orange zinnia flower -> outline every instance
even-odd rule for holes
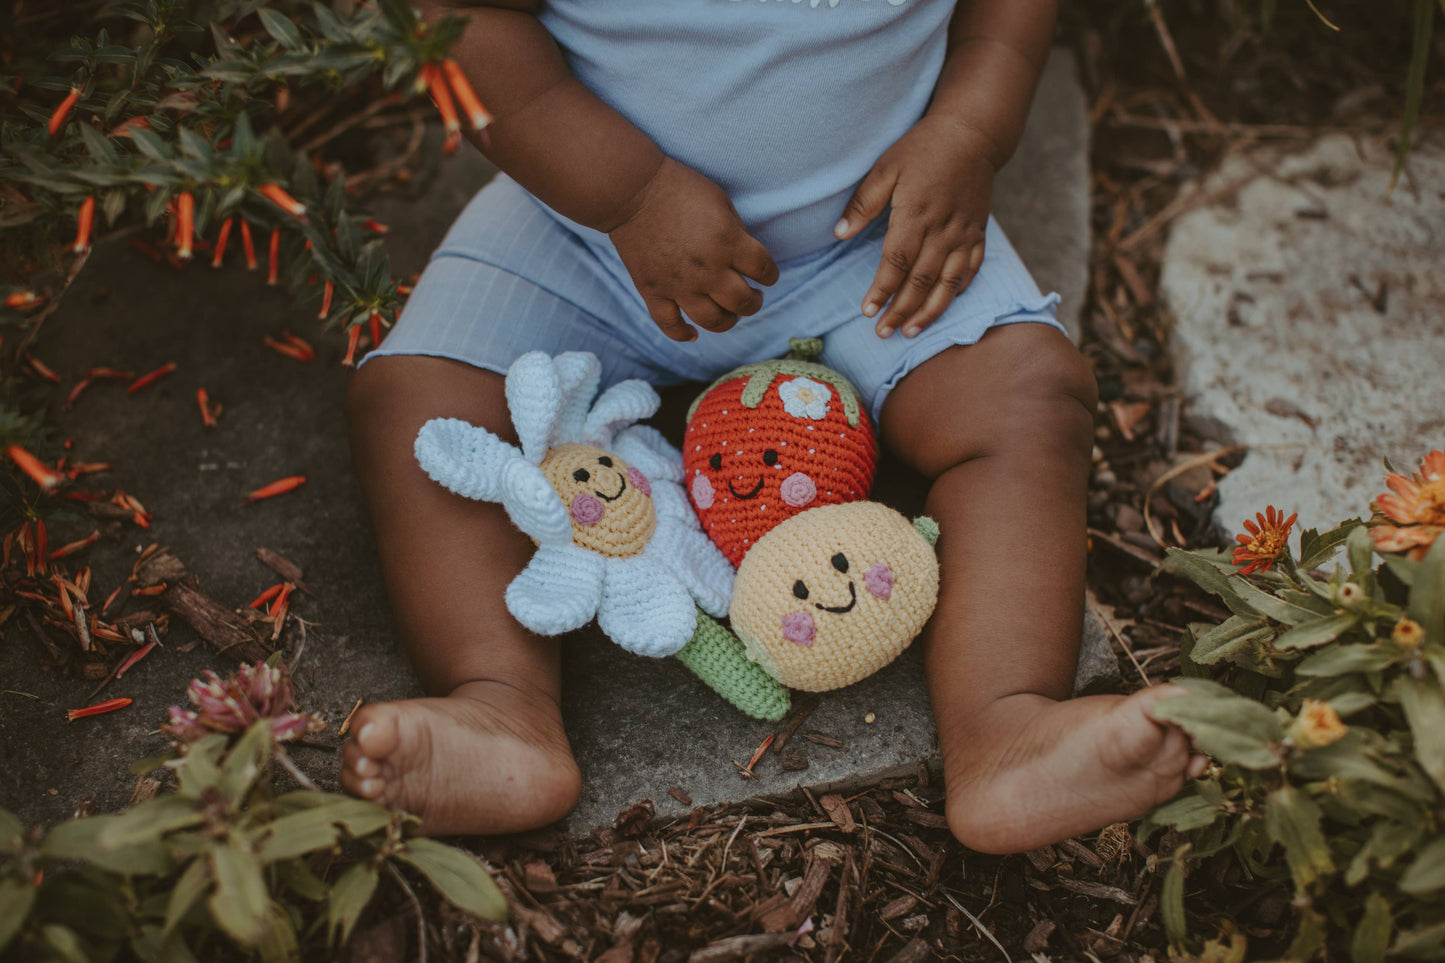
[[[1247,534],[1236,535],[1239,545],[1235,548],[1232,562],[1236,565],[1247,562],[1238,574],[1247,575],[1257,571],[1267,571],[1287,548],[1288,537],[1298,514],[1291,514],[1286,520],[1281,512],[1272,506],[1267,506],[1266,513],[1256,513],[1258,524],[1249,520],[1243,522]]]
[[[1290,741],[1296,748],[1303,749],[1319,748],[1333,744],[1346,735],[1349,728],[1341,720],[1337,712],[1330,703],[1313,699],[1305,698],[1295,721],[1291,726],[1287,735]]]
[[[1445,450],[1435,450],[1425,456],[1420,469],[1409,478],[1395,473],[1388,474],[1385,482],[1392,492],[1379,495],[1371,507],[1384,517],[1369,529],[1376,548],[1383,552],[1407,552],[1410,559],[1421,560],[1434,541],[1445,531]]]

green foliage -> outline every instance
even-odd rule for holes
[[[126,950],[141,960],[186,961],[226,952],[273,962],[328,958],[331,947],[342,945],[377,892],[381,876],[410,866],[428,880],[440,896],[465,911],[491,919],[505,919],[507,903],[479,861],[463,851],[414,835],[415,819],[369,802],[330,793],[303,790],[274,796],[269,777],[273,747],[269,722],[263,719],[230,745],[225,735],[208,736],[165,765],[177,772],[177,792],[147,800],[120,814],[93,816],[62,823],[43,833],[27,833],[16,817],[0,809],[0,960],[109,960]]]
[[[1220,553],[1171,551],[1163,567],[1220,596],[1233,615],[1220,625],[1192,625],[1184,649],[1183,695],[1160,702],[1153,714],[1184,729],[1214,764],[1180,796],[1152,812],[1139,830],[1142,839],[1167,826],[1181,838],[1161,892],[1161,911],[1170,942],[1188,948],[1188,867],[1206,859],[1235,859],[1263,885],[1280,885],[1292,891],[1296,930],[1284,960],[1347,959],[1360,963],[1398,959],[1438,959],[1445,954],[1445,605],[1445,538],[1439,538],[1421,562],[1388,555],[1377,566],[1368,529],[1354,519],[1329,533],[1303,532],[1300,564],[1286,552],[1272,570],[1243,577]],[[1319,571],[1344,549],[1331,575]]]

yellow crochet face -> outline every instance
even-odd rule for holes
[[[644,475],[618,457],[595,446],[567,443],[550,449],[539,467],[567,506],[572,520],[573,542],[579,546],[609,557],[630,557],[641,553],[655,531],[656,517],[649,483]]]
[[[891,662],[912,642],[932,613],[937,596],[938,566],[933,548],[900,513],[875,502],[856,502],[813,508],[785,520],[760,539],[739,565],[730,612],[733,627],[753,659],[785,686],[806,691],[825,691],[856,683]]]

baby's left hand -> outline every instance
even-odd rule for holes
[[[901,326],[906,337],[918,334],[937,319],[956,296],[969,285],[982,263],[995,167],[987,155],[988,143],[978,134],[948,119],[925,116],[880,157],[850,199],[835,233],[840,239],[853,236],[891,204],[880,266],[863,301],[862,313],[871,318],[888,305],[876,325],[877,334],[884,339]]]

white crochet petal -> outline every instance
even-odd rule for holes
[[[713,542],[704,534],[676,520],[659,517],[657,530],[643,554],[652,554],[666,564],[704,611],[719,618],[724,617],[729,609],[735,573],[734,568]]]
[[[682,454],[668,442],[661,432],[651,426],[635,425],[619,432],[612,442],[611,449],[631,465],[637,467],[653,483],[664,481],[681,483],[684,474]]]
[[[692,528],[700,529],[700,523],[681,486],[672,482],[664,481],[653,484],[652,493],[654,507],[659,520],[670,519]]]
[[[584,429],[584,440],[603,448],[608,448],[617,432],[636,421],[652,416],[660,405],[660,399],[652,386],[640,380],[633,379],[617,383],[602,393],[586,418]]]
[[[642,656],[663,657],[671,655],[682,649],[693,636],[696,625],[696,607],[690,594],[671,572],[668,565],[648,552],[624,559],[608,559],[598,619],[599,626],[605,634],[624,649]]]
[[[520,440],[523,454],[532,464],[539,464],[546,453],[552,428],[563,402],[558,374],[553,361],[545,352],[533,351],[521,355],[509,368],[505,381],[505,394],[514,427]]]
[[[500,488],[500,499],[508,514],[516,526],[543,546],[560,546],[572,543],[571,520],[566,507],[541,470],[523,458],[516,458],[503,466]]]
[[[520,623],[534,632],[545,635],[554,635],[578,629],[590,622],[596,614],[602,597],[606,558],[571,544],[562,546],[540,548],[526,567],[509,585],[504,595],[507,607]]]
[[[422,426],[414,443],[414,453],[420,466],[431,478],[458,495],[472,499],[495,502],[501,500],[501,475],[507,462],[521,459],[521,451],[487,431],[460,419],[431,419]]]
[[[563,401],[552,430],[550,441],[551,446],[580,440],[583,436],[586,418],[590,405],[596,394],[600,380],[601,365],[596,356],[588,352],[566,352],[555,356],[554,364],[559,380]]]

